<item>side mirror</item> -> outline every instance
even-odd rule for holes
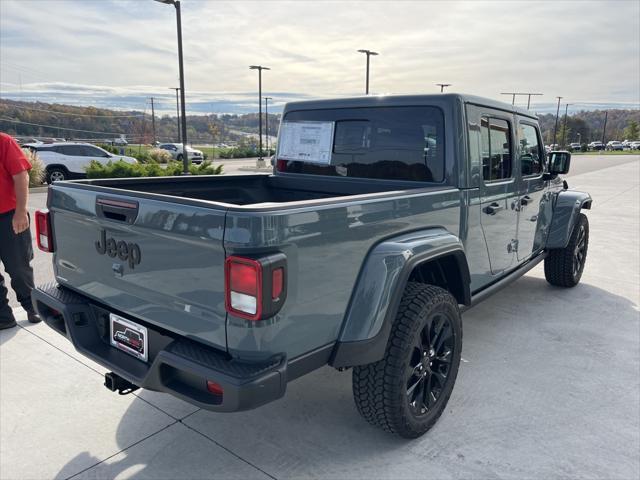
[[[553,175],[563,174],[567,174],[569,172],[571,159],[571,153],[564,151],[553,151],[549,153],[549,173]]]

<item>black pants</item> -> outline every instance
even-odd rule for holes
[[[32,312],[31,291],[34,286],[33,270],[30,263],[33,258],[33,252],[30,228],[17,235],[13,232],[12,223],[13,211],[0,214],[0,259],[5,271],[11,278],[11,286],[15,293],[18,301],[27,312]],[[9,306],[7,296],[8,292],[4,279],[0,273],[0,321],[13,319],[12,311]]]

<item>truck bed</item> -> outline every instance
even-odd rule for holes
[[[234,206],[261,206],[283,203],[322,199],[403,190],[414,188],[424,188],[424,184],[409,182],[396,182],[369,180],[323,178],[323,180],[294,177],[260,174],[260,175],[168,177],[88,180],[75,182],[76,183],[132,192],[167,195],[187,199],[206,200]]]

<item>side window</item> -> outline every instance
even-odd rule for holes
[[[520,146],[520,153],[519,153],[521,168],[521,172],[523,176],[535,175],[539,175],[543,172],[544,155],[542,151],[537,130],[534,126],[526,124],[520,124],[519,138]]]
[[[500,119],[483,117],[481,121],[482,166],[484,181],[492,181],[510,178],[512,169],[511,140],[510,127],[508,122]]]
[[[67,146],[63,146],[57,147],[59,153],[69,156],[83,156],[83,151],[81,146],[73,145],[65,145]]]
[[[102,150],[92,146],[82,146],[83,154],[84,156],[99,157],[105,157],[105,152],[102,151]]]

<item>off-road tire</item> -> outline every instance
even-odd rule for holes
[[[584,270],[588,250],[589,234],[589,225],[587,216],[580,212],[577,218],[567,247],[560,249],[553,249],[549,251],[544,263],[545,278],[551,285],[568,288],[576,286],[580,280]],[[576,270],[576,261],[580,262]],[[577,259],[579,253],[581,253],[581,257]]]
[[[63,167],[54,166],[46,169],[46,181],[49,185],[57,181],[68,180],[70,177],[69,173],[67,169]]]
[[[353,368],[352,381],[354,399],[358,411],[368,423],[405,438],[417,438],[429,430],[436,422],[444,410],[454,386],[460,362],[462,343],[462,323],[457,301],[449,292],[439,287],[417,283],[409,283],[404,292],[394,322],[383,359],[377,362]],[[435,403],[425,412],[417,414],[410,405],[410,397],[407,388],[415,369],[412,365],[412,357],[416,351],[416,343],[423,339],[423,330],[437,319],[445,316],[450,325],[452,334],[451,343],[453,347],[448,373]]]

